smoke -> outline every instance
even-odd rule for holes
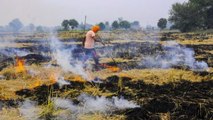
[[[70,85],[70,83],[66,81],[65,81],[63,77],[59,77],[61,78],[58,78],[56,82],[57,82],[60,88],[61,88],[65,85]]]
[[[109,115],[113,113],[114,111],[118,110],[122,110],[130,108],[140,107],[141,106],[137,105],[131,101],[126,100],[122,98],[115,97],[111,98],[92,96],[86,94],[82,94],[76,99],[80,102],[78,104],[74,104],[74,102],[73,101],[69,99],[57,98],[53,98],[52,101],[54,105],[54,110],[52,110],[58,113],[56,114],[54,114],[54,119],[70,119],[74,120],[78,118],[79,116],[87,114],[92,114],[99,113]],[[42,119],[41,112],[42,111],[41,107],[36,104],[36,102],[28,100],[26,100],[21,104],[20,105],[19,109],[21,116],[22,116],[27,120],[37,120]]]
[[[163,68],[169,68],[175,66],[186,66],[193,70],[204,70],[208,69],[208,65],[204,61],[198,62],[200,61],[196,61],[194,57],[195,53],[193,50],[194,49],[187,48],[184,46],[182,46],[175,42],[170,42],[172,41],[168,42],[164,45],[163,46],[163,52],[160,54],[150,56],[146,56],[142,62],[142,65],[150,68],[154,67]]]
[[[17,48],[17,43],[13,40],[6,40],[3,38],[1,39],[0,40],[1,44],[0,45],[0,54],[8,57],[21,56],[19,57],[24,56],[25,56],[31,52],[27,50],[20,50],[20,48]]]
[[[25,50],[21,50],[13,48],[9,48],[11,49],[2,49],[0,52],[2,54],[9,57],[19,56],[20,57],[28,55],[30,52]]]
[[[29,100],[25,100],[21,106],[20,106],[19,110],[22,116],[27,120],[38,120],[39,118],[39,114],[40,110],[37,106],[36,108],[36,102],[31,101]]]
[[[56,37],[52,37],[51,40],[51,48],[53,52],[53,58],[56,60],[57,64],[61,66],[63,70],[67,72],[71,72],[75,74],[81,75],[84,79],[88,78],[86,73],[83,68],[83,63],[80,61],[75,60],[72,56],[72,50],[75,48],[65,48],[65,47],[62,42],[59,41]]]
[[[82,94],[77,98],[80,103],[78,105],[74,105],[72,101],[71,100],[58,98],[54,99],[55,106],[58,108],[66,109],[70,110],[76,115],[91,113],[100,112],[98,113],[103,113],[105,114],[110,113],[117,110],[130,108],[141,107],[132,102],[121,98],[114,97],[110,99],[111,98],[102,97],[104,96],[98,97],[90,96],[86,94]]]

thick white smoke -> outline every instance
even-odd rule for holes
[[[169,68],[173,66],[186,66],[193,70],[204,70],[208,69],[208,64],[203,61],[200,62],[195,60],[194,55],[195,54],[193,50],[194,49],[187,48],[184,46],[180,46],[178,43],[174,42],[168,42],[164,45],[163,46],[163,52],[166,52],[164,53],[153,56],[146,56],[142,62],[142,65],[144,65],[147,67],[154,67],[165,68]]]
[[[65,81],[63,77],[59,77],[61,78],[58,78],[56,82],[57,82],[60,88],[61,88],[65,85],[69,85],[71,84],[67,81]]]
[[[36,102],[31,101],[29,100],[25,100],[21,106],[20,106],[19,110],[22,116],[27,120],[38,120],[39,118],[39,112],[41,111],[38,106],[37,108],[36,106]]]
[[[61,111],[63,110],[67,112],[64,112],[58,113],[53,117],[56,119],[70,119],[74,120],[78,118],[79,116],[87,114],[92,114],[99,113],[107,115],[113,114],[112,113],[117,110],[122,110],[130,108],[140,107],[140,106],[132,102],[122,98],[115,97],[111,98],[101,97],[96,97],[84,94],[82,94],[76,99],[81,103],[77,104],[74,104],[72,100],[68,99],[58,98],[53,98],[52,100],[54,104],[54,111]],[[42,109],[35,102],[28,100],[26,100],[20,105],[19,110],[21,115],[27,120],[37,120],[42,119],[41,113]]]
[[[25,56],[29,54],[30,52],[26,50],[21,50],[17,48],[15,48],[17,44],[14,40],[10,40],[0,39],[0,44],[1,42],[0,47],[0,54],[2,54],[8,57],[21,56]]]
[[[84,94],[82,94],[78,97],[78,101],[81,102],[77,105],[74,105],[72,101],[68,99],[64,99],[58,98],[54,99],[54,104],[55,102],[56,107],[66,109],[68,109],[72,111],[72,113],[79,114],[93,113],[98,112],[107,114],[106,113],[112,112],[116,110],[131,108],[139,107],[141,107],[132,102],[124,99],[122,98],[114,97],[110,99],[102,96],[100,97],[95,97]]]
[[[56,37],[52,37],[51,40],[51,48],[53,51],[53,58],[56,60],[57,64],[61,66],[63,70],[67,72],[71,72],[75,74],[81,75],[84,79],[88,78],[86,73],[84,69],[83,68],[83,63],[72,58],[72,50],[75,48],[68,48],[66,49],[63,43],[59,41]]]

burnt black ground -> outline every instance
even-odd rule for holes
[[[198,120],[196,119],[203,120],[209,120],[213,119],[213,81],[191,82],[184,80],[179,81],[181,82],[172,83],[168,83],[163,85],[159,85],[147,84],[140,80],[136,82],[132,82],[130,78],[120,78],[117,76],[113,76],[108,78],[105,82],[101,83],[85,83],[71,82],[71,85],[65,87],[61,89],[56,85],[48,86],[42,86],[38,87],[33,90],[25,90],[17,91],[17,94],[36,101],[40,104],[44,104],[47,100],[49,93],[50,88],[52,88],[52,92],[59,94],[65,90],[74,89],[81,90],[84,88],[84,84],[95,84],[100,87],[101,91],[110,91],[117,94],[117,95],[126,99],[134,101],[142,107],[139,108],[129,109],[125,110],[117,111],[113,114],[125,114],[128,120],[137,120],[141,119],[144,120],[151,119],[149,120],[156,119],[160,119],[160,113],[169,113],[172,120],[189,120],[193,119]],[[122,83],[123,88],[120,88],[118,84],[119,82]],[[77,97],[80,93],[76,94],[76,98]],[[128,91],[131,89],[132,92]]]

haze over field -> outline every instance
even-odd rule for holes
[[[38,25],[53,26],[60,25],[63,19],[70,19],[74,18],[80,22],[84,20],[84,16],[87,15],[88,19],[87,20],[88,23],[95,24],[101,21],[109,21],[111,22],[121,17],[124,19],[131,21],[138,20],[142,26],[151,25],[156,26],[156,22],[162,17],[168,18],[172,3],[180,2],[181,3],[188,0],[185,0],[144,0],[109,0],[105,1],[101,0],[0,0],[0,14],[2,15],[0,21],[0,25],[7,25],[9,21],[13,20],[15,18],[19,18],[25,25],[31,23]]]

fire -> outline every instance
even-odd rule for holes
[[[71,76],[68,78],[70,81],[79,82],[83,83],[87,81],[84,79],[79,75],[74,75],[72,76]]]
[[[57,82],[56,77],[56,75],[54,74],[50,74],[49,79],[50,80],[50,84],[55,84]]]
[[[42,85],[42,83],[40,79],[37,79],[34,83],[30,85],[30,89],[32,89],[38,87]]]
[[[118,67],[113,66],[109,66],[108,68],[107,66],[107,69],[113,72],[118,72],[122,70]]]
[[[80,76],[75,76],[73,80],[74,81],[83,82],[87,82]]]
[[[116,66],[111,66],[104,64],[103,63],[103,67],[104,67],[109,70],[113,72],[118,72],[122,70],[118,67]]]
[[[16,61],[15,68],[17,73],[21,73],[22,71],[22,73],[26,72],[25,66],[25,62],[24,59],[17,57],[16,56]]]

